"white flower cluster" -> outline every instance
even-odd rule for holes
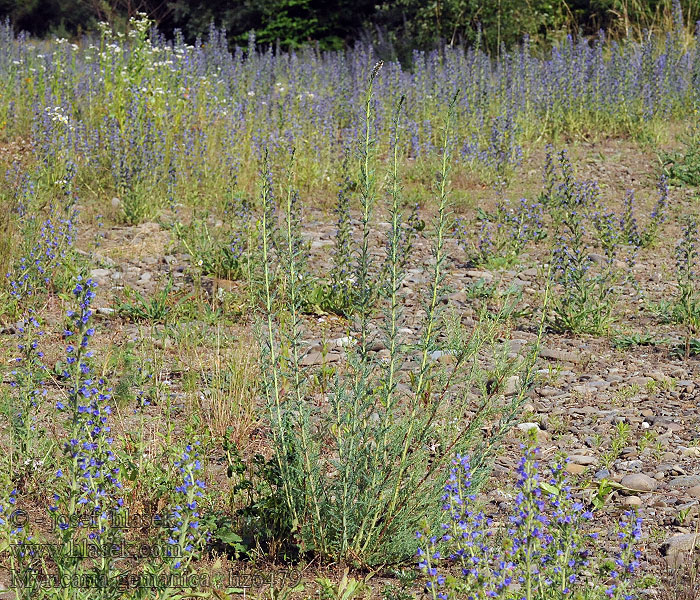
[[[47,107],[45,110],[46,112],[54,123],[58,122],[61,123],[67,127],[71,128],[71,121],[69,116],[65,114],[64,109],[60,106],[53,107]]]

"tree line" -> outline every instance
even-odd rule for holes
[[[690,31],[700,16],[700,0],[323,0],[0,0],[0,16],[10,19],[16,29],[28,31],[31,35],[73,37],[95,30],[98,22],[105,21],[117,28],[128,28],[128,20],[138,12],[146,13],[155,21],[160,31],[170,36],[178,29],[189,43],[205,35],[212,22],[226,31],[231,44],[246,45],[252,30],[259,44],[276,44],[285,49],[296,48],[312,42],[324,50],[340,49],[359,40],[373,43],[388,58],[406,58],[415,49],[431,49],[441,44],[478,43],[492,54],[517,42],[527,33],[534,43],[546,43],[566,33],[594,35],[602,28],[614,35],[642,35],[644,30],[667,28],[680,18]]]

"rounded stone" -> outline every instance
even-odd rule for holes
[[[624,476],[620,482],[621,485],[634,491],[645,492],[650,492],[656,489],[658,484],[657,481],[642,473],[635,473]]]
[[[585,472],[586,466],[571,462],[566,464],[566,471],[571,474],[579,475]]]
[[[640,508],[642,505],[642,501],[640,497],[636,496],[629,496],[624,498],[622,503],[625,507],[634,508]]]

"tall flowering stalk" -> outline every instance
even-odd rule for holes
[[[350,312],[354,305],[354,297],[355,293],[354,286],[355,277],[352,271],[352,263],[353,245],[350,206],[351,190],[354,184],[348,171],[348,160],[346,154],[342,168],[343,172],[342,181],[338,187],[337,202],[335,210],[336,218],[336,232],[334,240],[333,261],[333,266],[331,271],[329,296],[333,307],[340,312]]]
[[[16,263],[13,269],[6,274],[12,297],[19,302],[30,304],[37,298],[43,298],[46,290],[54,283],[55,271],[65,259],[70,248],[73,244],[78,213],[74,208],[68,206],[66,215],[61,216],[53,206],[49,215],[39,227],[34,218],[27,219],[23,234],[28,243],[23,254]]]
[[[196,445],[188,444],[179,459],[174,463],[180,478],[180,485],[175,487],[176,500],[170,515],[172,523],[171,536],[167,541],[170,546],[176,545],[180,551],[178,557],[172,564],[172,570],[186,570],[199,553],[208,539],[209,533],[200,525],[201,513],[200,503],[206,486],[202,478],[203,469]]]
[[[698,226],[695,218],[690,217],[685,220],[683,231],[683,236],[676,248],[676,275],[678,289],[673,309],[673,316],[675,321],[686,326],[685,347],[686,358],[690,353],[690,346],[691,336],[696,335],[700,332],[700,291],[697,286],[699,276],[696,272],[698,257],[697,245],[698,241]]]
[[[175,472],[173,496],[167,509],[153,519],[159,528],[159,553],[144,562],[142,575],[145,586],[138,597],[147,599],[149,591],[154,593],[162,600],[173,597],[178,598],[182,597],[183,588],[192,572],[192,562],[198,559],[210,538],[210,533],[203,522],[202,503],[207,488],[203,478],[203,468],[200,451],[200,442],[187,443],[187,445],[179,450],[174,464]]]
[[[646,247],[651,245],[657,240],[661,227],[668,220],[669,189],[668,180],[666,176],[662,175],[657,183],[658,197],[650,215],[650,219],[644,231],[641,236],[641,246]]]
[[[36,432],[37,414],[40,404],[47,394],[44,384],[46,368],[43,362],[43,353],[39,348],[39,342],[43,333],[41,326],[32,310],[18,328],[19,338],[18,349],[21,355],[15,359],[15,366],[12,372],[13,380],[10,385],[16,390],[17,395],[11,418],[12,431],[15,452],[10,454],[10,472],[15,473],[15,467],[33,469],[37,467],[39,445],[41,438]]]
[[[374,295],[370,270],[373,262],[370,251],[371,219],[375,207],[377,192],[377,186],[375,170],[376,140],[376,125],[373,116],[376,111],[375,105],[376,101],[373,91],[376,79],[383,66],[383,61],[379,61],[371,71],[364,100],[364,132],[359,150],[359,176],[361,239],[356,258],[356,282],[358,314],[360,329],[360,350],[362,357],[366,357],[369,344],[369,323]]]
[[[119,518],[123,511],[122,485],[119,479],[120,471],[111,447],[112,443],[108,418],[111,413],[109,402],[111,397],[104,381],[93,374],[92,353],[87,347],[95,331],[91,324],[92,311],[91,304],[95,296],[96,282],[79,276],[73,292],[78,308],[68,312],[66,328],[63,334],[66,341],[66,366],[62,374],[67,384],[64,397],[55,404],[59,414],[64,415],[68,439],[63,445],[63,458],[61,466],[55,473],[53,501],[49,509],[53,514],[64,549],[86,548],[91,556],[97,556],[94,561],[86,560],[83,550],[66,553],[60,550],[55,559],[59,577],[84,574],[91,563],[92,568],[89,572],[106,583],[98,587],[100,597],[108,596],[116,569],[111,549],[122,541],[122,533],[113,521]],[[63,590],[64,597],[71,597],[70,590]]]
[[[615,298],[615,286],[620,277],[615,262],[618,237],[609,215],[601,215],[598,210],[599,200],[599,188],[595,182],[575,180],[573,167],[566,152],[559,153],[559,162],[561,174],[549,200],[552,207],[556,232],[552,257],[551,275],[558,286],[558,293],[554,300],[551,324],[556,330],[600,334],[608,330],[612,321]],[[593,258],[588,236],[589,220],[597,232],[605,251],[605,259],[599,265]]]

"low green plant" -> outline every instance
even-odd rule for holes
[[[590,498],[590,502],[595,510],[602,510],[605,506],[607,499],[610,498],[615,491],[615,483],[603,477],[599,482]]]
[[[478,210],[479,231],[477,243],[473,243],[466,224],[460,219],[456,220],[455,229],[458,242],[464,249],[473,265],[491,268],[504,268],[516,262],[527,243],[540,241],[546,237],[546,231],[543,224],[543,205],[538,201],[530,202],[523,198],[513,205],[505,200],[500,201],[493,212],[487,212],[482,209]]]
[[[611,396],[611,403],[616,406],[625,403],[625,402],[641,392],[641,387],[635,383],[635,384],[620,386]]]
[[[612,344],[616,349],[626,350],[636,346],[654,346],[663,342],[657,339],[654,335],[650,334],[631,333],[629,334],[619,334],[612,339]]]
[[[382,588],[382,596],[383,600],[415,600],[415,596],[411,590],[415,585],[418,578],[418,574],[415,570],[409,569],[398,569],[391,574],[398,580],[398,584],[389,583]]]
[[[658,433],[651,428],[643,433],[638,442],[638,448],[640,453],[644,452],[644,450],[650,447],[656,443],[658,437]]]
[[[342,578],[336,583],[325,577],[320,577],[315,580],[320,585],[320,596],[321,600],[354,600],[361,597],[367,598],[372,591],[365,582],[348,576],[349,570],[345,569]]]
[[[151,324],[166,323],[175,312],[178,306],[185,301],[185,296],[175,300],[171,295],[172,287],[172,280],[168,279],[166,284],[152,294],[146,295],[135,289],[124,287],[124,294],[126,299],[117,306],[117,311],[125,317],[135,322],[144,321]]]
[[[600,462],[605,468],[610,469],[615,460],[617,460],[621,454],[622,450],[626,447],[629,439],[630,428],[628,424],[624,422],[620,422],[616,424],[612,435],[609,448],[600,457]]]
[[[686,358],[690,357],[691,351],[694,346],[693,342],[700,331],[700,290],[698,286],[698,275],[695,270],[698,257],[697,245],[698,241],[698,233],[696,217],[687,217],[684,222],[682,239],[676,247],[676,279],[677,285],[675,297],[671,300],[660,302],[652,307],[658,316],[665,322],[675,323],[684,326],[684,341],[683,352]]]
[[[231,280],[245,278],[248,272],[250,259],[250,250],[256,243],[250,207],[241,200],[236,203],[237,209],[230,205],[226,210],[227,222],[222,221],[214,226],[210,225],[205,218],[193,217],[189,224],[175,223],[173,232],[191,258],[191,263],[203,274]]]
[[[152,201],[151,195],[142,188],[147,187],[138,185],[130,186],[120,186],[119,204],[121,220],[127,225],[137,225],[154,216],[155,216],[155,207]]]
[[[664,172],[673,183],[694,187],[700,187],[700,126],[697,121],[698,110],[696,107],[695,112],[695,117],[681,141],[683,147],[680,150],[671,152],[662,152],[659,157],[662,163]]]
[[[671,346],[671,354],[679,358],[687,358],[695,356],[700,356],[700,338],[688,338],[685,342]]]
[[[494,297],[498,290],[498,284],[495,282],[488,282],[485,278],[481,278],[470,284],[465,288],[467,299],[473,300],[476,299],[490,299]]]

